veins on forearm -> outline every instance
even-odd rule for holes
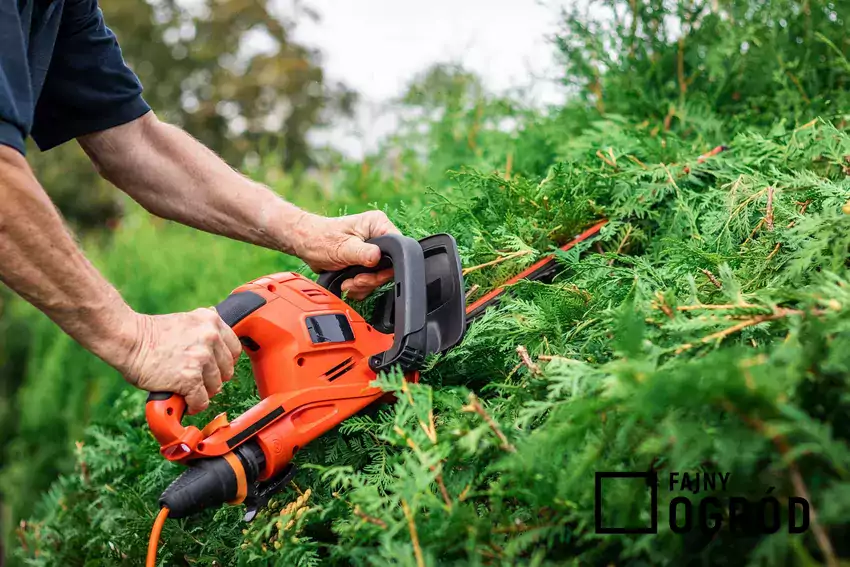
[[[251,180],[229,166],[213,152],[179,128],[160,122],[151,115],[80,141],[97,166],[102,175],[124,191],[151,213],[198,229],[288,253],[293,252],[292,233],[303,212],[261,184]]]

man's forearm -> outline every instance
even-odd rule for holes
[[[131,349],[134,330],[126,327],[135,323],[134,313],[117,292],[99,273],[86,258],[66,228],[59,214],[37,181],[22,155],[10,148],[0,145],[0,263],[0,279],[15,291],[46,314],[58,325],[86,348],[101,357],[115,362],[114,349]]]
[[[216,155],[180,129],[158,121],[152,112],[134,122],[80,138],[80,143],[104,177],[121,189],[155,215],[213,233],[277,250],[293,253],[293,244],[299,231],[299,222],[306,213],[297,207],[285,201],[263,185],[252,181],[231,168]]]

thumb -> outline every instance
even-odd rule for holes
[[[355,265],[360,265],[368,267],[374,267],[380,260],[381,256],[381,252],[377,245],[367,243],[355,237],[349,237],[340,249],[339,254],[339,258],[340,262],[348,266]]]

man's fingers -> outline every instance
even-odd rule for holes
[[[215,356],[204,363],[202,371],[203,375],[203,382],[209,398],[220,392],[222,385],[222,373]]]
[[[206,409],[209,404],[209,398],[206,389],[202,383],[198,383],[185,397],[188,408],[188,412],[191,416]]]
[[[213,345],[215,360],[220,374],[221,382],[227,382],[232,378],[234,370],[235,361],[232,354],[223,337]],[[213,395],[217,392],[212,392],[211,395]]]
[[[374,273],[360,274],[354,278],[344,281],[341,287],[342,291],[348,292],[348,296],[357,300],[362,299],[367,296],[378,287],[391,280],[394,272],[391,268]]]
[[[367,243],[357,237],[352,236],[346,239],[340,247],[338,251],[338,262],[346,266],[350,266],[359,265],[369,267],[375,266],[381,260],[381,252],[377,245]]]
[[[222,320],[219,321],[222,329],[222,338],[234,362],[238,359],[242,351],[242,345],[234,331]]]
[[[363,223],[359,231],[363,239],[367,240],[374,237],[389,233],[401,234],[399,230],[389,219],[383,211],[370,211],[359,214],[359,219]]]

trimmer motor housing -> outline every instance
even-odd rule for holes
[[[261,402],[230,422],[222,413],[201,429],[181,424],[187,406],[183,397],[169,393],[151,393],[146,404],[146,418],[165,458],[190,466],[163,494],[159,502],[170,509],[171,517],[183,517],[226,502],[248,504],[248,520],[295,474],[290,462],[298,450],[349,417],[382,398],[385,392],[370,385],[379,372],[398,365],[409,381],[418,382],[418,371],[427,355],[445,351],[461,341],[466,323],[463,279],[455,240],[445,233],[418,241],[394,233],[369,240],[383,252],[382,261],[374,268],[356,267],[321,275],[317,283],[297,273],[284,272],[259,278],[243,285],[216,307],[220,316],[236,332],[250,360]],[[394,270],[394,288],[382,297],[369,322],[341,299],[341,283],[359,273],[377,271],[390,267]]]

